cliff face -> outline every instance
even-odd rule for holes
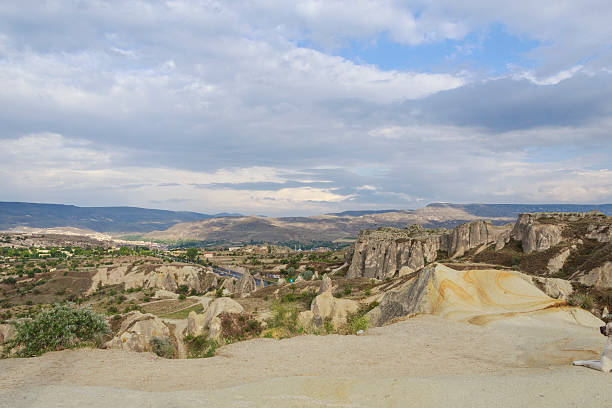
[[[420,269],[428,262],[434,261],[437,257],[437,250],[446,250],[448,246],[448,230],[426,230],[419,226],[412,226],[408,229],[383,228],[373,231],[366,230],[361,232],[352,251],[351,264],[347,273],[347,278],[364,277],[382,279],[393,276],[402,269],[406,273]]]
[[[453,258],[463,256],[469,250],[480,246],[486,244],[496,243],[496,248],[501,249],[510,238],[511,227],[509,225],[498,227],[484,221],[475,221],[460,225],[451,232],[448,238],[448,255]]]
[[[436,260],[438,256],[438,251],[443,251],[451,257],[459,257],[471,249],[488,244],[504,245],[510,238],[510,226],[497,227],[487,222],[481,221],[476,221],[463,224],[451,231],[443,229],[429,230],[415,225],[407,229],[383,228],[373,231],[362,231],[356,242],[350,258],[351,263],[346,277],[364,277],[382,279],[393,276],[397,273],[402,274],[413,272]]]

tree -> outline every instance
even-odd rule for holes
[[[188,248],[186,252],[186,254],[187,258],[191,260],[195,260],[197,257],[199,253],[198,249],[196,248]]]

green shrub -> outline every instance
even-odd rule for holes
[[[369,321],[365,314],[361,312],[353,313],[347,315],[346,332],[349,334],[356,334],[359,330],[363,330],[363,331],[367,330],[369,325]]]
[[[343,292],[344,296],[347,296],[351,294],[352,293],[352,289],[350,285],[348,284],[347,283],[344,287]]]
[[[72,304],[62,305],[55,304],[52,308],[39,313],[33,320],[25,320],[16,324],[16,334],[14,338],[5,343],[3,357],[13,356],[18,357],[33,357],[47,352],[82,346],[89,344],[100,344],[102,336],[109,333],[109,328],[104,318],[91,310],[91,308],[75,308]]]
[[[578,306],[586,310],[590,311],[594,305],[594,301],[592,297],[588,294],[582,293],[574,293],[569,297],[568,302],[571,305]]]
[[[170,359],[176,357],[176,349],[174,345],[169,337],[152,337],[151,342],[152,351],[157,355],[161,357]]]
[[[209,339],[204,335],[195,336],[189,335],[184,338],[188,352],[187,354],[187,358],[208,358],[214,356],[218,347],[218,345],[216,341]]]

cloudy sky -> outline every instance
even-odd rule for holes
[[[82,205],[126,205],[213,213],[225,211],[271,215],[307,215],[349,209],[418,208],[430,202],[547,203],[612,203],[612,3],[608,0],[542,0],[538,1],[432,0],[397,1],[149,0],[3,0],[0,7],[0,200],[63,203]]]

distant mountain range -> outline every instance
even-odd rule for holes
[[[70,227],[110,233],[133,232],[148,232],[156,230],[165,230],[178,223],[188,222],[238,214],[218,214],[212,215],[180,211],[180,212],[132,207],[81,207],[70,205],[15,202],[0,202],[0,230],[12,229],[18,227],[46,228],[63,227]]]
[[[478,219],[487,219],[496,224],[514,222],[518,214],[526,212],[582,212],[597,210],[612,216],[612,204],[592,205],[557,204],[468,204],[434,203],[415,210],[374,210],[348,211],[309,217],[285,217],[275,218],[223,213],[212,215],[190,212],[180,212],[129,207],[80,207],[69,205],[0,202],[0,231],[22,227],[44,228],[69,227],[119,235],[136,234],[148,239],[173,241],[180,240],[192,240],[221,243],[268,242],[325,242],[355,237],[363,229],[373,229],[383,226],[404,227],[414,224],[420,224],[426,227],[439,227],[452,228],[459,224]]]

